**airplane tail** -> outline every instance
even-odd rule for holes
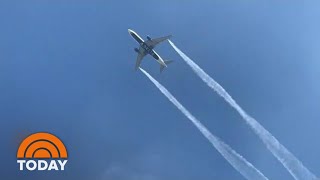
[[[164,63],[167,65],[171,63],[172,62],[174,61],[171,60],[164,60]],[[160,74],[166,66],[165,66],[162,64],[160,64]]]

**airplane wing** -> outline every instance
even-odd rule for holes
[[[137,70],[140,66],[142,60],[147,53],[146,52],[143,48],[140,47],[139,50],[138,55],[136,61],[135,70]]]
[[[146,44],[151,47],[154,47],[158,44],[172,37],[172,35],[170,35],[162,37],[149,40],[145,41]]]

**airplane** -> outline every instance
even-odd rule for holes
[[[152,39],[148,35],[146,41],[143,40],[137,33],[130,29],[128,29],[129,34],[138,42],[140,46],[138,50],[138,48],[134,48],[134,49],[138,54],[135,67],[135,70],[137,70],[140,66],[142,59],[148,54],[150,54],[160,65],[160,71],[161,73],[166,66],[173,61],[169,60],[163,60],[157,53],[154,49],[158,44],[168,39],[173,36],[170,35],[158,38]]]

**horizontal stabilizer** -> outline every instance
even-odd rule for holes
[[[171,63],[172,62],[174,61],[172,60],[164,60],[165,64],[167,65]]]
[[[164,60],[164,63],[167,65],[171,63],[172,62],[174,61],[171,60]],[[165,66],[162,64],[160,64],[160,74],[166,66]]]

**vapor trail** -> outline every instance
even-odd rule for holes
[[[205,72],[194,62],[187,56],[169,40],[169,42],[175,50],[182,58],[192,69],[205,83],[222,97],[236,110],[249,125],[272,153],[283,165],[290,173],[296,180],[315,180],[318,178],[313,174],[290,152],[268,131],[252,117],[245,112],[236,102],[226,91],[223,87],[212,78]]]
[[[230,147],[222,141],[217,137],[212,134],[211,133],[208,129],[187,110],[169,91],[144,70],[141,67],[140,69],[156,86],[182,113],[191,121],[210,142],[225,159],[241,174],[247,179],[250,180],[268,180],[268,178],[266,177],[257,169],[249,162]]]

